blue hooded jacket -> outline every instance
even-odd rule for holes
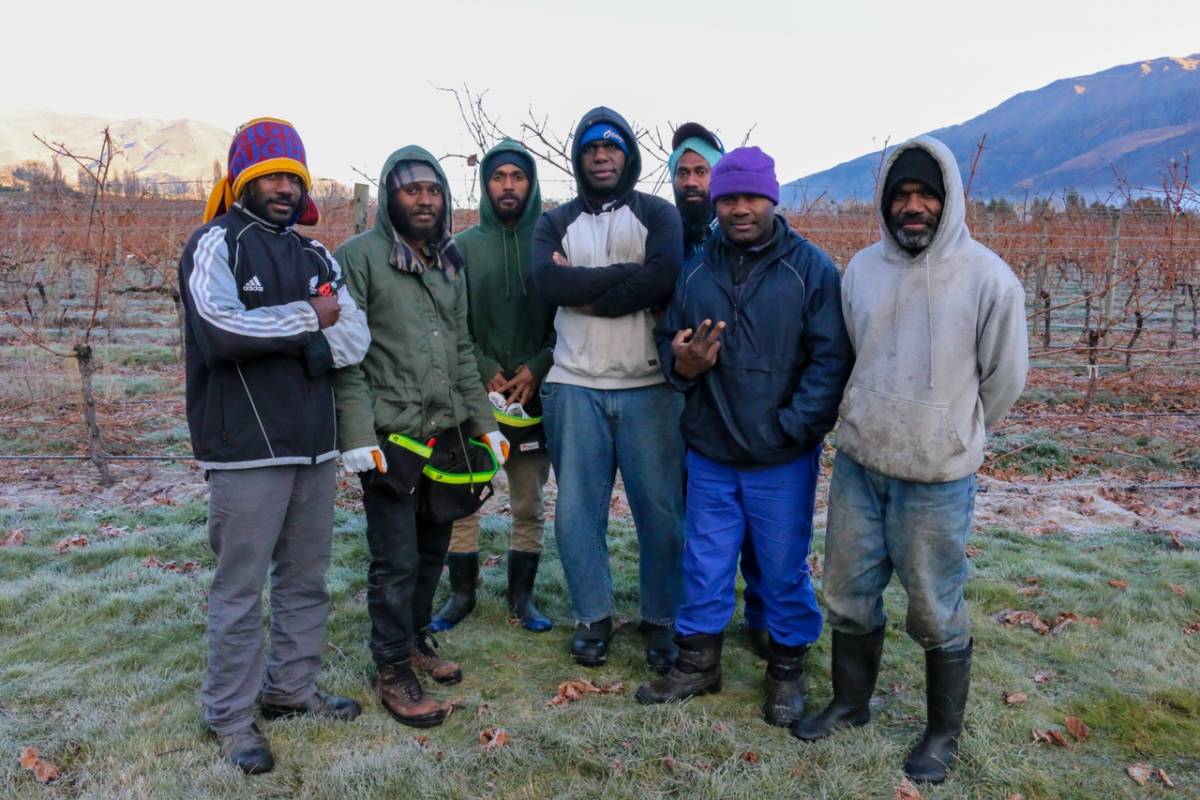
[[[840,276],[828,256],[777,218],[773,237],[763,249],[753,253],[730,242],[723,232],[717,231],[694,261],[680,275],[671,305],[654,333],[666,381],[687,396],[681,427],[688,446],[711,460],[738,466],[764,466],[792,461],[819,444],[836,422],[838,405],[853,365],[853,353],[843,320],[840,297]],[[696,329],[706,319],[726,322],[716,366],[692,380],[676,375],[671,340],[680,329]],[[755,262],[744,283],[734,287],[734,270],[751,260]]]

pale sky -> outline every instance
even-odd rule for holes
[[[6,74],[0,90],[0,113],[13,106],[112,117],[191,118],[231,130],[249,117],[269,115],[291,119],[304,139],[313,173],[351,183],[357,166],[374,177],[392,149],[415,142],[439,155],[473,151],[452,98],[430,84],[487,90],[486,107],[514,130],[530,105],[564,135],[581,113],[600,103],[647,127],[696,119],[719,132],[731,147],[754,125],[751,141],[773,156],[783,183],[924,131],[969,119],[1021,91],[1128,62],[1200,52],[1200,11],[1195,0],[942,2],[761,2],[734,0],[572,2],[447,0],[419,3],[306,2],[87,3],[68,1],[11,4],[4,12]],[[562,200],[573,193],[560,174],[542,167],[543,195]],[[444,161],[458,195],[470,170],[460,161]]]

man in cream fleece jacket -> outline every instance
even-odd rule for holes
[[[972,239],[965,223],[965,198],[955,157],[941,141],[923,135],[896,148],[885,166],[876,199],[882,222],[882,240],[857,254],[846,269],[842,291],[843,312],[856,359],[839,411],[838,450],[829,493],[824,592],[833,638],[833,702],[820,714],[793,724],[792,733],[805,741],[823,738],[844,727],[865,725],[881,659],[885,619],[881,594],[895,571],[908,596],[906,632],[925,649],[928,719],[924,736],[905,764],[906,773],[915,780],[941,782],[957,751],[969,683],[972,642],[963,591],[969,568],[964,551],[973,516],[976,471],[982,463],[986,431],[1007,412],[1024,387],[1028,357],[1023,285],[996,254]]]

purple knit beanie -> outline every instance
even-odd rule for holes
[[[779,201],[779,186],[775,173],[773,159],[756,146],[736,148],[721,158],[713,169],[710,184],[710,197],[714,201],[723,196],[737,194],[749,194],[767,197],[777,205]]]

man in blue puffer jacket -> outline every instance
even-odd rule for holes
[[[854,359],[841,312],[839,275],[829,258],[774,214],[779,192],[772,159],[756,147],[734,149],[717,163],[709,186],[721,230],[681,275],[666,317],[655,333],[666,380],[687,397],[681,425],[687,448],[686,539],[684,562],[684,599],[676,619],[677,664],[664,678],[639,687],[637,699],[645,704],[671,701],[720,690],[722,636],[734,608],[734,579],[743,539],[749,537],[762,572],[761,587],[770,639],[764,714],[768,723],[785,727],[803,714],[803,665],[808,646],[819,637],[822,622],[807,567],[821,443],[832,426]]]

